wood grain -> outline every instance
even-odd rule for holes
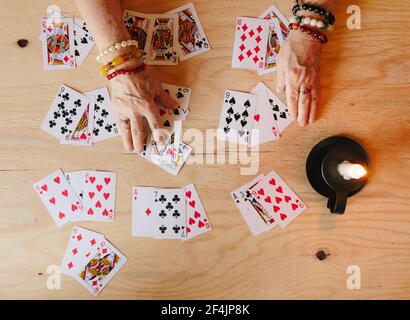
[[[91,148],[62,146],[38,129],[59,85],[63,83],[84,92],[107,84],[96,73],[95,49],[84,65],[75,70],[47,72],[42,69],[40,44],[38,40],[40,18],[44,15],[49,0],[30,1],[16,0],[3,7],[0,14],[0,58],[2,62],[0,101],[0,298],[39,299],[94,298],[73,279],[62,277],[62,290],[48,290],[46,268],[61,261],[72,225],[57,229],[33,191],[31,184],[57,168],[68,171],[89,168],[118,172],[117,214],[115,223],[80,223],[86,227],[102,233],[129,258],[129,262],[97,299],[221,299],[225,298],[242,299],[371,299],[410,298],[410,148],[409,12],[409,1],[354,1],[362,9],[362,30],[348,30],[345,25],[347,1],[337,1],[336,16],[338,20],[329,44],[323,48],[322,75],[322,105],[319,122],[305,129],[292,124],[279,141],[261,146],[259,154],[260,172],[266,173],[274,168],[308,205],[309,209],[285,230],[275,229],[256,238],[252,236],[229,196],[229,192],[252,178],[240,175],[240,165],[219,164],[187,165],[176,178],[140,158],[124,153],[119,139],[99,143]],[[207,53],[173,67],[155,67],[154,71],[162,81],[193,88],[190,116],[184,127],[204,130],[217,127],[224,89],[250,90],[262,79],[252,72],[230,68],[235,16],[257,16],[270,5],[270,1],[239,1],[199,0],[194,2],[213,49]],[[133,185],[182,186],[188,183],[195,183],[214,227],[213,231],[187,242],[131,238],[131,190]],[[369,183],[359,195],[349,200],[348,212],[342,216],[331,216],[326,209],[326,201],[314,192],[308,183],[304,169],[306,158],[311,148],[321,139],[336,134],[347,134],[356,138],[366,146],[372,161]],[[124,8],[151,13],[169,10],[185,1],[124,1]],[[347,290],[347,265],[360,265],[362,277],[362,290]],[[53,1],[65,12],[78,16],[73,1]],[[288,16],[292,5],[290,1],[281,0],[274,3]],[[20,37],[30,40],[28,48],[19,48],[15,43]],[[277,80],[271,75],[261,78],[273,89]],[[320,262],[315,255],[319,249],[330,255]],[[202,152],[212,156],[215,149]]]

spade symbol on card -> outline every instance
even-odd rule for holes
[[[244,105],[246,108],[250,107],[250,102],[248,99],[244,104]]]
[[[232,122],[232,118],[228,117],[226,119],[226,123],[228,124]]]
[[[234,117],[237,122],[240,118],[241,117],[239,113],[236,113],[234,116]]]
[[[280,115],[280,117],[286,119],[287,117],[285,112],[281,112]]]
[[[226,135],[227,134],[228,134],[230,130],[230,128],[228,127],[224,127],[224,129],[223,129]]]
[[[247,122],[246,120],[241,120],[241,123],[242,127],[246,126]]]
[[[81,43],[84,44],[88,44],[88,40],[84,37],[82,38],[81,39]]]
[[[179,99],[183,98],[184,96],[179,90],[176,95],[176,98]]]
[[[228,114],[232,115],[234,112],[233,108],[231,106],[227,111]]]
[[[173,113],[175,114],[173,115],[179,115],[180,113],[178,108],[174,109]]]
[[[77,51],[79,50],[75,50],[75,55],[76,57],[80,56],[79,52]]]
[[[164,127],[171,127],[170,122],[167,120],[163,123]]]
[[[234,97],[232,97],[229,101],[230,104],[232,105],[236,104],[236,101]]]
[[[242,114],[242,116],[247,117],[249,116],[249,114],[247,110],[245,110]]]

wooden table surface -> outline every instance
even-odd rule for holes
[[[124,153],[119,138],[99,143],[91,148],[63,146],[38,128],[60,84],[64,83],[84,92],[107,84],[96,72],[95,47],[83,66],[75,70],[46,72],[42,67],[39,33],[39,22],[51,1],[16,0],[2,7],[0,14],[0,58],[2,65],[0,76],[1,125],[0,146],[0,298],[89,299],[94,298],[73,279],[63,276],[61,290],[46,289],[47,266],[60,264],[73,223],[58,229],[33,191],[33,183],[59,167],[66,171],[93,168],[117,172],[117,210],[115,223],[80,223],[80,225],[101,233],[127,256],[129,261],[97,299],[297,299],[361,299],[410,298],[410,137],[409,22],[410,6],[407,0],[381,1],[360,0],[355,2],[362,9],[362,30],[349,30],[346,26],[346,9],[350,2],[338,1],[336,30],[330,35],[330,43],[323,47],[322,74],[322,104],[319,122],[303,129],[293,124],[278,141],[263,145],[259,151],[260,174],[275,169],[310,207],[284,230],[277,228],[258,237],[253,237],[230,197],[230,192],[254,177],[240,175],[240,165],[220,164],[186,165],[176,178],[138,156]],[[261,80],[274,89],[276,82],[274,74],[261,77],[250,71],[234,69],[230,66],[236,15],[258,16],[272,1],[194,1],[203,25],[212,45],[211,51],[173,67],[154,67],[154,71],[162,81],[192,88],[191,111],[183,129],[197,128],[203,131],[217,127],[225,88],[249,91]],[[164,241],[131,237],[131,190],[134,185],[180,187],[189,183],[196,185],[213,226],[214,230],[191,241]],[[357,138],[367,148],[372,164],[369,183],[359,195],[349,200],[347,214],[339,216],[328,214],[325,199],[314,192],[305,175],[305,161],[310,150],[319,140],[335,134],[346,134]],[[151,13],[168,11],[186,1],[130,1],[123,2],[124,8]],[[361,290],[349,290],[346,286],[348,265],[358,265],[361,270]],[[67,13],[78,15],[73,1],[52,1]],[[288,17],[292,3],[286,0],[274,2]],[[19,38],[29,39],[29,46],[23,49],[15,45]],[[316,256],[318,249],[330,254],[321,262]],[[210,158],[215,150],[207,150]]]

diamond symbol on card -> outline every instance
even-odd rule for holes
[[[242,44],[241,45],[239,48],[241,51],[245,50],[246,47]]]
[[[251,38],[255,35],[254,31],[252,30],[248,33]]]
[[[71,262],[69,262],[67,266],[68,266],[69,270],[70,269],[73,267],[73,263]]]
[[[257,54],[260,50],[260,47],[258,46],[257,45],[254,49],[254,50]]]
[[[256,42],[258,43],[262,40],[260,36],[258,35],[255,39]]]
[[[145,212],[147,215],[148,217],[150,215],[152,211],[148,208]]]
[[[246,35],[245,34],[241,34],[243,35],[239,38],[243,41],[247,40],[246,39]]]
[[[68,56],[65,56],[63,60],[67,63],[68,62],[69,58]]]
[[[77,237],[77,240],[80,241],[83,239],[81,234],[80,233]]]
[[[106,254],[107,252],[107,248],[104,248],[102,251],[103,254]]]
[[[72,251],[72,254],[75,255],[78,253],[77,247],[76,249],[75,247]]]
[[[257,63],[259,60],[258,56],[256,54],[252,60],[255,62],[253,63]]]
[[[95,280],[93,281],[92,282],[92,286],[95,286],[99,283],[97,282],[99,281]]]
[[[251,50],[248,50],[246,53],[246,54],[249,58],[252,54]]]
[[[248,28],[248,27],[245,23],[242,27],[242,30],[245,32]]]
[[[262,32],[262,30],[263,30],[261,26],[259,25],[257,29],[255,29],[259,32],[258,33]]]
[[[96,240],[94,239],[93,238],[90,242],[92,246],[96,244]]]
[[[242,61],[244,58],[244,57],[241,53],[238,57],[239,61],[242,62]]]

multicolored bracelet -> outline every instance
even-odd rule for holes
[[[105,78],[108,75],[109,71],[116,67],[118,67],[128,60],[132,58],[140,59],[142,58],[144,54],[140,49],[136,49],[136,50],[129,54],[125,54],[115,57],[113,60],[101,67],[100,72]]]
[[[322,16],[327,19],[329,24],[333,25],[335,21],[335,17],[332,13],[321,7],[312,5],[307,3],[307,4],[296,3],[292,9],[293,16],[297,16],[298,11],[303,10],[312,11],[310,12],[316,13]]]
[[[99,53],[96,58],[96,61],[99,62],[101,58],[117,50],[131,46],[136,46],[134,47],[139,48],[138,41],[134,40],[127,40],[119,42],[118,42],[110,46],[104,50]]]
[[[301,25],[309,25],[313,27],[316,27],[320,29],[331,31],[333,30],[333,26],[324,22],[323,21],[307,17],[299,16],[295,17],[293,16],[289,18],[289,22],[292,23],[298,23]]]
[[[306,26],[307,25],[301,25],[298,23],[290,23],[289,25],[289,29],[292,30],[299,30],[299,31],[307,33],[307,34],[312,36],[319,40],[322,44],[324,44],[328,42],[328,40],[327,36],[323,33]]]
[[[110,80],[111,80],[119,75],[132,74],[136,74],[144,71],[145,69],[145,65],[143,62],[141,65],[135,68],[131,69],[123,69],[117,70],[107,75],[107,79]]]

